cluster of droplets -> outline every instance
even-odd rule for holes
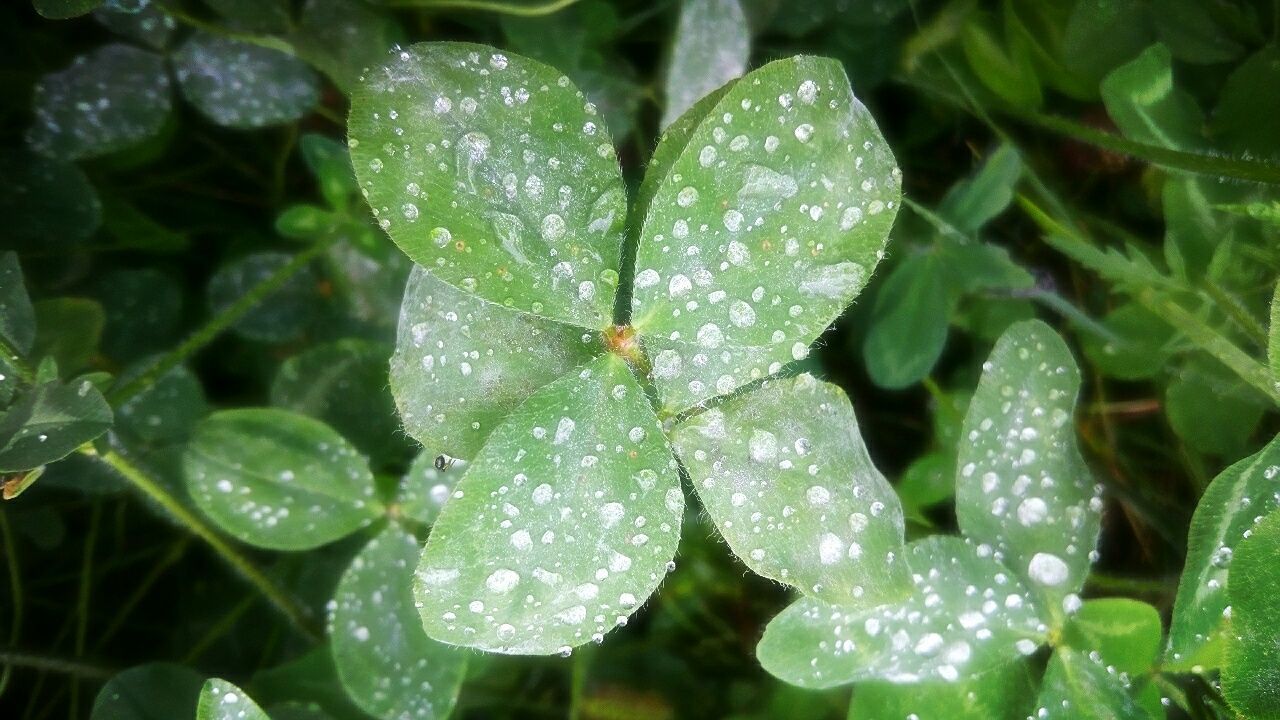
[[[174,55],[174,70],[185,97],[205,115],[218,124],[231,127],[253,128],[292,121],[306,114],[319,99],[319,81],[314,72],[303,61],[279,51],[213,35],[197,34],[181,46]]]

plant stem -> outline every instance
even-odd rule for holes
[[[136,488],[161,507],[186,529],[209,545],[218,555],[259,591],[308,639],[318,642],[322,639],[322,634],[312,615],[202,520],[183,505],[165,489],[122,455],[111,449],[100,455],[91,449],[81,448],[81,452],[97,459],[108,465]]]
[[[191,542],[191,536],[184,535],[174,542],[167,553],[153,565],[151,570],[143,581],[139,583],[130,597],[115,613],[111,623],[98,638],[95,645],[95,650],[101,650],[123,625],[125,621],[162,575],[184,555]]]
[[[13,644],[19,642],[22,627],[24,607],[22,580],[17,550],[7,512],[0,508],[0,538],[3,542],[4,552],[8,567],[12,602],[10,632],[6,642]],[[4,669],[0,676],[0,697],[7,687],[13,665],[6,662]]]
[[[7,665],[37,669],[43,671],[50,671],[69,675],[81,679],[99,681],[107,679],[116,674],[113,670],[95,666],[75,660],[69,660],[32,654],[9,649],[0,649],[0,662]]]
[[[522,5],[494,0],[389,0],[383,4],[395,7],[412,7],[430,10],[439,9],[454,9],[483,11],[522,17],[537,17],[549,15],[576,4],[580,0],[555,0],[539,5]]]
[[[287,281],[328,248],[332,239],[322,239],[296,255],[291,260],[253,287],[234,303],[214,317],[177,347],[158,360],[145,372],[133,380],[108,392],[107,399],[113,406],[117,407],[148,388],[167,372],[207,345],[269,295],[284,285]]]

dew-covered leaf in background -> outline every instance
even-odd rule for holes
[[[406,458],[409,442],[401,430],[394,403],[387,389],[387,359],[391,353],[390,347],[370,341],[350,338],[330,343],[315,345],[285,361],[277,372],[271,386],[271,401],[273,405],[314,417],[328,424],[365,454],[380,463]]]
[[[751,570],[851,612],[905,599],[911,588],[909,570],[903,558],[904,524],[901,506],[890,485],[871,462],[848,398],[838,387],[803,374],[797,378],[770,381],[757,390],[733,398],[679,425],[673,437],[674,445],[705,508],[734,552]]]
[[[1026,662],[1014,661],[1005,665],[953,682],[937,680],[910,684],[898,684],[882,681],[860,682],[854,690],[847,720],[901,720],[906,717],[915,720],[1026,720],[1036,696],[1035,679]]]
[[[331,428],[312,418],[278,409],[240,409],[215,412],[199,424],[183,458],[187,487],[196,505],[221,528],[248,544],[279,550],[302,550],[317,547],[345,536],[375,519],[383,511],[374,497],[374,482],[367,459]]]
[[[1101,92],[1108,114],[1125,136],[1149,144],[1183,150],[1201,149],[1206,145],[1203,135],[1204,118],[1194,98],[1174,82],[1172,61],[1168,47],[1156,43],[1132,60],[1111,72],[1101,84]]]
[[[667,128],[703,96],[745,73],[750,51],[750,32],[739,0],[684,0],[681,6],[665,80],[665,105],[660,126]]]
[[[1276,602],[1280,589],[1280,512],[1273,512],[1254,525],[1252,534],[1239,544],[1227,590],[1231,602],[1232,620],[1222,677],[1223,691],[1231,706],[1243,717],[1259,720],[1274,720],[1280,717],[1280,613]]]
[[[842,68],[836,61],[802,56],[771,63],[736,82],[695,129],[655,192],[643,223],[636,267],[633,321],[653,361],[652,378],[667,409],[679,410],[774,372],[789,362],[807,357],[809,345],[862,289],[878,261],[898,207],[901,177],[890,151],[866,108],[854,97]]]
[[[1070,619],[1063,630],[1062,643],[1082,653],[1097,652],[1107,664],[1134,677],[1150,672],[1155,665],[1162,640],[1162,621],[1158,610],[1147,603],[1127,598],[1100,598],[1086,601]]]
[[[330,77],[339,88],[348,93],[357,86],[361,73],[380,64],[390,49],[403,41],[404,31],[395,17],[360,0],[307,0],[302,9],[297,29],[292,33],[293,43],[299,55]]]
[[[959,538],[936,535],[908,544],[904,558],[913,575],[914,591],[907,601],[869,610],[848,609],[810,598],[799,599],[770,622],[757,649],[757,657],[768,672],[787,682],[804,687],[821,688],[875,679],[898,683],[912,683],[929,680],[953,681],[995,668],[1035,651],[1048,634],[1037,614],[1036,599],[1017,577],[995,560],[990,550]]]
[[[295,338],[304,331],[315,315],[317,299],[315,274],[307,267],[287,279],[280,287],[269,294],[232,325],[233,330],[246,338],[262,342],[284,342]],[[211,315],[215,315],[230,307],[252,288],[269,277],[291,261],[291,255],[275,252],[260,252],[237,258],[221,266],[211,278],[205,292]]]
[[[195,716],[195,720],[270,720],[266,713],[240,688],[224,680],[214,678],[205,682],[201,691]]]
[[[1077,596],[1092,563],[1099,531],[1102,505],[1099,489],[1078,450],[1073,414],[1081,380],[1069,348],[1050,327],[1036,320],[1013,324],[998,341],[983,369],[983,374],[970,405],[959,441],[956,510],[960,527],[967,536],[987,547],[1029,586],[1048,620],[1057,625],[1080,605]]]
[[[602,347],[599,334],[501,307],[464,293],[415,265],[408,282],[401,311],[396,350],[391,359],[390,384],[406,432],[428,448],[462,458],[472,458],[494,428],[533,392],[601,353]]]
[[[157,50],[165,50],[177,28],[177,21],[170,15],[148,0],[143,0],[143,7],[136,12],[123,11],[109,6],[93,11],[94,19],[113,32]]]
[[[32,0],[32,4],[37,13],[44,18],[59,20],[73,18],[87,14],[102,5],[103,0]]]
[[[175,276],[154,267],[122,269],[105,272],[95,279],[96,295],[102,306],[104,317],[101,343],[103,352],[117,362],[128,362],[145,355],[165,350],[177,341],[183,312],[183,290]]]
[[[306,115],[319,100],[319,80],[314,71],[302,61],[281,51],[232,39],[200,33],[191,37],[173,54],[174,72],[184,96],[204,115],[216,124],[234,128],[254,128],[290,122]]]
[[[102,210],[97,193],[82,170],[73,163],[47,158],[27,150],[0,150],[0,183],[6,190],[0,194],[0,217],[5,217],[5,236],[2,247],[23,251],[63,249],[89,238],[101,226]]]
[[[432,640],[424,633],[409,580],[420,555],[419,541],[393,523],[367,543],[344,574],[334,595],[328,630],[337,672],[350,697],[373,717],[385,720],[445,718],[452,712],[465,672],[469,652]]]
[[[27,134],[28,144],[37,152],[54,158],[70,160],[100,156],[128,148],[156,135],[169,115],[171,106],[170,80],[162,56],[124,44],[110,44],[76,57],[69,67],[46,75],[36,84],[32,102],[35,118]]]
[[[22,270],[17,254],[11,251],[0,252],[0,339],[17,353],[24,355],[31,349],[36,333],[36,316],[24,283]]]
[[[1213,480],[1202,495],[1190,525],[1186,561],[1175,602],[1164,663],[1170,670],[1184,670],[1200,667],[1211,669],[1220,667],[1225,636],[1228,577],[1236,547],[1253,530],[1256,519],[1274,511],[1280,503],[1280,435],[1259,452],[1230,466]]]
[[[647,599],[673,565],[684,506],[674,457],[640,385],[620,358],[608,354],[538,391],[498,426],[469,467],[433,527],[416,574],[415,593],[428,634],[441,642],[512,654],[553,654],[595,640],[622,623]]]
[[[1154,716],[1130,692],[1131,681],[1122,672],[1085,652],[1059,646],[1054,652],[1044,676],[1034,712],[1029,716],[1046,720],[1154,720]]]
[[[116,431],[131,439],[157,445],[184,441],[191,433],[200,419],[210,412],[199,377],[182,365],[176,365],[158,378],[150,386],[124,401],[116,411]],[[116,387],[123,387],[152,367],[159,358],[154,357],[140,361],[122,372],[116,382]]]
[[[930,373],[944,350],[949,330],[950,317],[958,298],[947,282],[948,269],[941,258],[933,253],[912,255],[894,268],[876,293],[871,318],[871,324],[862,347],[862,356],[868,373],[875,385],[890,389],[901,389],[917,383]]]
[[[202,1],[237,29],[245,31],[261,33],[272,33],[283,32],[291,24],[289,0],[204,0]]]
[[[455,486],[464,473],[468,463],[464,460],[446,457],[447,466],[443,471],[436,467],[438,455],[430,450],[425,450],[417,456],[399,482],[396,498],[396,505],[401,513],[412,520],[428,525],[434,523],[441,510],[452,494]]]
[[[352,159],[357,177],[379,223],[410,258],[449,284],[499,305],[588,327],[603,328],[612,318],[626,208],[625,193],[615,151],[598,112],[564,74],[535,61],[478,45],[457,43],[420,43],[395,54],[387,66],[370,71],[353,94],[349,128]]]
[[[64,384],[56,379],[42,383],[19,394],[13,402],[0,416],[0,473],[23,471],[59,460],[105,432],[112,426],[112,412],[99,390],[88,379],[80,378]]]
[[[204,679],[201,675],[186,667],[169,663],[151,663],[130,668],[111,678],[100,690],[93,704],[90,720],[173,720],[177,718],[190,718],[195,716]]]

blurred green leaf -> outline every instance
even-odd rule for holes
[[[279,234],[290,239],[307,240],[314,240],[332,228],[339,220],[339,216],[325,209],[310,204],[297,204],[286,207],[275,219],[275,229]]]
[[[1048,720],[1154,720],[1154,716],[1129,693],[1129,680],[1114,668],[1084,653],[1064,647],[1058,647],[1049,662],[1036,704],[1038,709],[1031,716]]]
[[[1280,281],[1278,281],[1274,291],[1270,306],[1268,352],[1269,366],[1272,377],[1277,385],[1277,389],[1280,390]]]
[[[36,334],[36,315],[24,284],[22,270],[17,254],[11,251],[0,252],[0,339],[20,355],[25,355],[31,350]]]
[[[215,124],[235,128],[248,129],[290,122],[305,116],[319,100],[319,82],[313,70],[302,61],[281,51],[228,38],[197,32],[173,53],[174,74],[186,99]]]
[[[307,0],[302,8],[300,20],[292,35],[292,40],[298,54],[332,79],[339,88],[348,93],[354,89],[364,71],[381,63],[388,53],[405,39],[404,31],[397,19],[386,11],[372,7],[362,0]]]
[[[59,20],[72,18],[87,14],[101,5],[103,0],[32,0],[32,4],[39,15],[46,18]]]
[[[1253,157],[1273,157],[1280,152],[1280,139],[1268,119],[1280,115],[1280,47],[1273,41],[1249,57],[1231,73],[1222,89],[1213,117],[1212,125],[1215,137],[1223,141],[1231,151]]]
[[[103,228],[113,239],[117,248],[160,253],[176,253],[187,249],[189,243],[186,236],[159,223],[140,210],[133,204],[115,195],[108,194],[103,197]]]
[[[1239,11],[1226,3],[1211,3],[1200,0],[1163,0],[1155,6],[1152,15],[1158,35],[1162,43],[1170,48],[1177,59],[1190,63],[1209,64],[1229,62],[1239,57],[1246,50],[1218,20],[1218,14]]]
[[[1017,150],[1012,145],[1002,144],[988,156],[979,170],[972,178],[960,181],[949,190],[937,207],[937,214],[948,221],[963,233],[972,234],[1006,209],[1012,201],[1014,187],[1022,175],[1022,162]]]
[[[176,365],[147,388],[122,403],[116,411],[116,430],[129,438],[152,444],[165,444],[185,441],[190,436],[196,425],[209,411],[202,386],[198,377],[183,365]],[[124,371],[116,382],[121,387],[154,365],[154,358],[140,361]]]
[[[1225,666],[1222,672],[1223,692],[1233,708],[1242,716],[1257,720],[1273,720],[1280,717],[1280,620],[1276,600],[1280,595],[1280,567],[1276,562],[1280,555],[1280,513],[1273,510],[1263,519],[1255,519],[1250,535],[1239,544],[1227,588],[1230,600],[1231,620]]]
[[[203,0],[203,2],[228,21],[234,27],[243,31],[266,33],[282,32],[291,25],[290,13],[288,0]]]
[[[83,172],[74,164],[41,156],[26,150],[0,151],[0,183],[6,190],[0,194],[0,216],[5,217],[5,236],[0,241],[0,247],[26,252],[61,252],[89,238],[96,232],[102,221],[102,208],[97,193]]]
[[[1200,452],[1231,458],[1244,454],[1253,433],[1267,407],[1267,400],[1216,361],[1198,356],[1183,364],[1165,390],[1165,412],[1171,427],[1183,442]]]
[[[102,351],[113,360],[126,363],[146,355],[162,351],[177,341],[183,314],[183,288],[175,277],[154,266],[135,269],[113,270],[100,274],[95,280],[96,295],[102,306],[105,321],[102,330]]]
[[[1026,662],[1015,661],[956,682],[934,681],[905,684],[897,684],[880,681],[861,683],[855,688],[848,713],[848,720],[901,720],[906,717],[915,720],[1024,720],[1029,716],[1036,693],[1035,679]]]
[[[1203,138],[1204,117],[1193,97],[1174,83],[1172,59],[1168,48],[1161,44],[1154,44],[1137,57],[1112,71],[1102,82],[1101,91],[1108,113],[1124,135],[1139,142],[1181,150],[1203,149],[1206,143]]]
[[[171,720],[195,717],[204,678],[188,667],[167,663],[150,663],[125,670],[108,681],[99,692],[93,704],[91,720]]]
[[[666,100],[661,123],[663,129],[669,126],[704,96],[745,72],[750,51],[750,38],[745,16],[737,0],[683,0],[679,20],[674,34],[664,87]]]
[[[1070,619],[1064,629],[1062,642],[1068,647],[1081,653],[1097,652],[1108,666],[1134,677],[1149,673],[1155,665],[1162,640],[1162,624],[1159,612],[1149,604],[1126,598],[1103,598],[1087,600]]]
[[[871,325],[861,350],[868,374],[877,385],[890,389],[900,389],[915,384],[928,375],[941,355],[947,339],[950,317],[957,299],[948,282],[948,269],[934,253],[911,255],[891,271],[876,295],[871,317]]]
[[[350,196],[357,194],[357,187],[348,151],[345,145],[329,137],[313,133],[309,133],[302,136],[298,144],[304,161],[318,182],[321,194],[332,209],[346,208]]]
[[[1173,329],[1141,304],[1131,302],[1120,305],[1108,313],[1101,321],[1103,326],[1114,337],[1106,339],[1094,334],[1082,334],[1081,339],[1082,350],[1096,369],[1104,375],[1123,380],[1138,380],[1156,377],[1166,371],[1166,362],[1172,354]]]
[[[961,45],[970,69],[986,87],[1003,101],[1018,108],[1035,109],[1043,104],[1042,89],[1030,58],[1029,50],[1020,37],[1000,37],[995,28],[994,18],[982,11],[976,11],[968,17],[961,31]]]
[[[303,332],[316,315],[316,280],[314,272],[308,267],[286,279],[282,286],[272,292],[239,319],[232,326],[235,332],[249,339],[261,342],[283,342],[294,339]],[[215,314],[225,311],[251,289],[271,276],[293,259],[288,253],[260,252],[238,258],[220,266],[211,279],[205,292],[209,308]]]
[[[53,357],[63,375],[73,375],[86,368],[97,351],[106,318],[102,306],[96,301],[84,298],[54,298],[38,301],[33,305],[36,323],[36,333],[30,354],[34,358]]]
[[[148,0],[142,0],[143,6],[136,12],[131,12],[108,5],[94,11],[94,18],[111,31],[156,50],[166,49],[177,28],[177,22],[173,17]]]
[[[1114,69],[1132,59],[1151,44],[1156,36],[1149,5],[1136,2],[1117,2],[1113,0],[1076,0],[1064,31],[1063,44],[1064,65],[1079,77],[1082,83],[1095,87]]]

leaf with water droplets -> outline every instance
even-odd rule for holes
[[[0,252],[0,339],[21,355],[30,351],[36,335],[36,323],[35,312],[25,287],[22,270],[17,253],[10,251]]]
[[[390,385],[406,431],[426,447],[457,457],[472,458],[494,429],[532,393],[604,351],[598,333],[504,308],[459,291],[416,265],[408,282],[401,311],[396,350],[391,360]]]
[[[204,115],[216,124],[236,128],[254,128],[290,122],[306,115],[319,99],[319,81],[314,71],[302,61],[281,51],[231,39],[197,32],[174,53],[174,71],[185,97]]]
[[[282,410],[249,408],[216,412],[200,423],[185,452],[184,468],[187,487],[196,505],[222,529],[248,544],[279,550],[305,550],[342,538],[378,517],[382,510],[374,495],[374,481],[366,459],[331,428],[315,419]]]
[[[685,0],[681,9],[667,72],[665,87],[666,102],[661,125],[665,128],[674,122],[699,99],[727,82],[740,76],[746,69],[750,48],[750,34],[746,19],[738,0]]]
[[[445,458],[449,465],[443,470],[437,469],[436,464],[439,455],[429,450],[420,453],[400,480],[395,504],[403,515],[426,525],[432,524],[452,493],[455,485],[464,472],[467,464],[465,460]]]
[[[18,472],[35,468],[62,459],[82,445],[100,436],[110,428],[113,418],[111,409],[99,391],[90,380],[82,377],[65,384],[57,379],[42,383],[18,395],[9,407],[0,414],[0,473]]]
[[[235,322],[232,327],[235,332],[249,339],[264,342],[282,342],[297,338],[317,314],[316,278],[309,266],[289,277]],[[205,292],[211,313],[216,315],[228,309],[254,287],[278,272],[293,259],[289,254],[275,252],[260,252],[237,258],[219,267],[210,280]]]
[[[427,633],[441,642],[512,654],[566,653],[624,623],[665,577],[677,547],[684,504],[675,460],[642,388],[618,355],[606,355],[536,392],[495,430],[468,469],[434,525],[418,568],[414,587]]]
[[[1224,693],[1231,705],[1241,716],[1261,720],[1275,720],[1280,717],[1280,608],[1275,599],[1280,595],[1280,519],[1280,512],[1272,512],[1254,527],[1254,533],[1240,544],[1228,586],[1228,593],[1233,607],[1231,637],[1228,642],[1222,677]]]
[[[1081,652],[1097,652],[1106,663],[1133,676],[1149,673],[1154,666],[1159,652],[1163,630],[1159,611],[1147,603],[1126,598],[1101,598],[1086,601],[1068,622],[1063,631],[1063,644]]]
[[[129,440],[151,447],[179,444],[188,438],[196,425],[209,411],[200,378],[183,365],[179,364],[172,367],[144,389],[124,401],[116,410],[116,425],[113,432]],[[119,388],[127,386],[156,365],[160,357],[151,357],[132,364],[115,380],[114,387]]]
[[[907,717],[916,720],[1026,720],[1036,695],[1035,679],[1025,661],[1013,662],[955,682],[933,681],[909,684],[897,684],[881,681],[859,683],[854,692],[847,720],[900,720]]]
[[[267,714],[240,688],[224,680],[214,678],[206,681],[201,692],[195,718],[199,720],[270,720]]]
[[[170,663],[149,663],[127,669],[108,680],[96,696],[91,714],[91,720],[170,720],[195,716],[204,678],[190,668]]]
[[[1280,438],[1279,434],[1257,453],[1230,466],[1213,480],[1202,495],[1190,524],[1186,561],[1176,597],[1164,663],[1170,670],[1213,669],[1221,666],[1228,602],[1226,587],[1233,556],[1238,545],[1252,533],[1256,522],[1280,506]]]
[[[667,410],[679,410],[777,371],[786,363],[807,357],[809,345],[861,290],[880,257],[899,202],[900,178],[892,154],[868,112],[853,95],[842,67],[835,61],[804,56],[773,62],[735,82],[691,134],[677,138],[686,144],[656,189],[644,220],[636,265],[633,320],[653,361],[651,376]]]
[[[798,600],[770,622],[757,649],[757,657],[767,671],[784,681],[804,687],[825,688],[873,678],[903,684],[935,679],[951,682],[994,668],[1036,650],[1048,631],[1038,618],[1035,600],[1022,583],[982,548],[960,538],[936,535],[908,544],[904,558],[911,570],[915,590],[907,601],[872,609],[848,609],[810,598]]]
[[[351,698],[366,712],[383,720],[447,717],[454,706],[465,673],[467,653],[432,640],[423,632],[409,580],[420,553],[418,540],[393,523],[366,544],[343,575],[335,593],[329,623],[332,650],[339,677]]]
[[[957,457],[957,518],[962,531],[974,541],[992,546],[997,558],[1027,582],[1040,602],[1045,619],[1058,627],[1079,605],[1078,593],[1090,568],[1099,531],[1101,507],[1100,491],[1079,453],[1072,417],[1080,383],[1079,372],[1067,346],[1051,328],[1040,321],[1025,321],[1010,326],[997,342],[987,362],[964,421]]]
[[[1033,717],[1044,720],[1154,720],[1154,716],[1130,693],[1128,678],[1114,667],[1105,665],[1099,657],[1064,647],[1059,647],[1054,652],[1044,676]]]
[[[123,44],[110,44],[76,57],[68,68],[44,76],[37,84],[32,102],[36,120],[26,135],[32,149],[51,157],[70,160],[100,156],[128,148],[157,134],[170,113],[171,101],[168,76],[162,56]]]
[[[464,43],[422,43],[397,52],[387,66],[371,71],[353,94],[349,128],[351,153],[356,175],[378,222],[405,253],[445,282],[494,303],[583,326],[601,329],[611,321],[626,210],[625,190],[613,146],[595,107],[560,72],[530,59]]]
[[[101,24],[113,32],[129,39],[157,50],[165,50],[177,28],[177,20],[156,5],[147,0],[136,12],[109,5],[94,11],[93,16]]]
[[[1277,281],[1270,307],[1270,322],[1268,344],[1268,353],[1269,367],[1273,383],[1280,392],[1280,282]]]
[[[61,252],[92,236],[102,223],[102,208],[98,195],[82,170],[73,163],[48,158],[27,150],[0,151],[0,186],[6,189],[0,196],[0,217],[5,218],[5,246],[21,252]]]
[[[904,519],[896,493],[870,461],[849,400],[838,387],[803,374],[797,378],[770,381],[757,390],[732,398],[678,426],[672,440],[695,488],[724,539],[747,566],[759,574],[793,586],[808,595],[841,606],[845,612],[905,599],[910,590],[909,570],[903,559]]]

